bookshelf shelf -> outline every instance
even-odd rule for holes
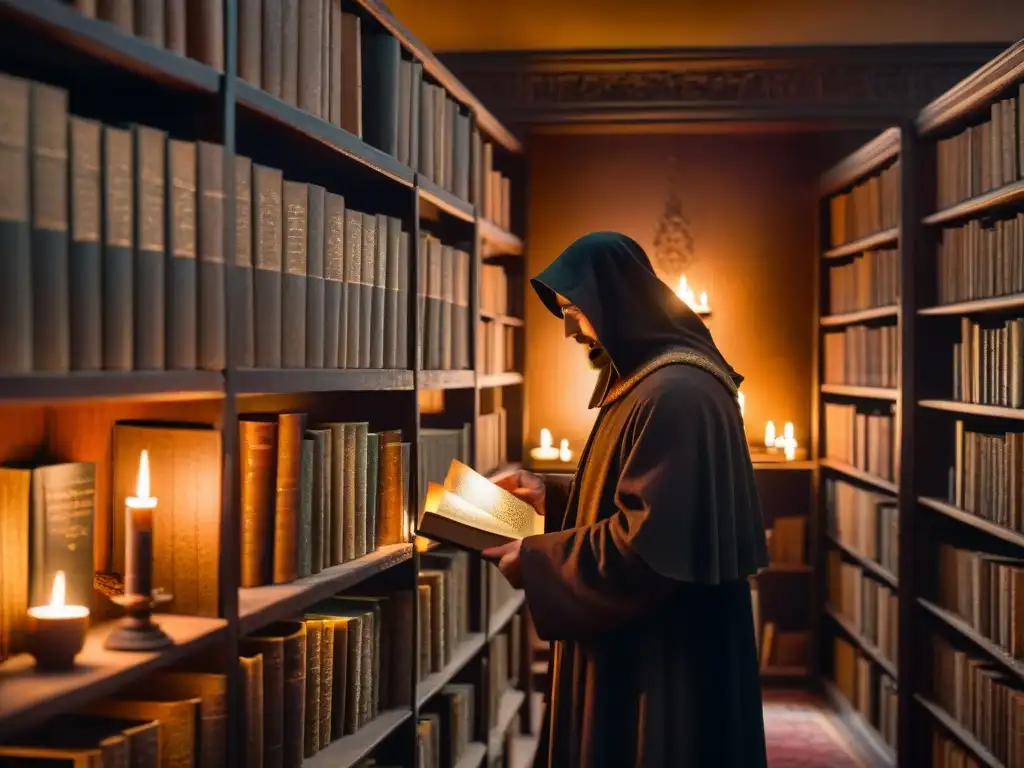
[[[450,215],[465,222],[474,222],[474,207],[469,203],[460,199],[421,174],[417,174],[417,185],[420,198],[431,203],[441,210]]]
[[[851,398],[869,399],[893,401],[898,400],[899,390],[895,388],[888,388],[848,385],[834,384],[822,384],[820,390],[822,394]]]
[[[1024,307],[1024,294],[1013,295],[967,301],[950,304],[927,307],[918,310],[918,314],[923,316],[968,315],[1019,309]]]
[[[899,234],[898,228],[890,228],[825,251],[824,255],[825,259],[837,259],[880,248],[885,246],[894,245],[898,242]]]
[[[155,619],[161,627],[174,641],[173,645],[159,652],[128,653],[107,651],[103,646],[114,624],[104,623],[90,629],[82,653],[77,657],[76,666],[72,672],[40,674],[35,671],[33,660],[26,655],[17,656],[0,664],[0,740],[8,738],[63,712],[68,712],[114,692],[121,687],[141,679],[149,673],[169,666],[222,640],[227,626],[225,620],[158,614]]]
[[[487,638],[490,640],[504,629],[508,624],[512,617],[521,609],[525,602],[525,594],[522,590],[518,590],[510,599],[491,613],[488,624]]]
[[[239,606],[240,626],[242,633],[249,633],[273,622],[287,619],[321,600],[351,587],[383,571],[410,560],[413,554],[413,544],[398,544],[385,547],[350,562],[328,568],[317,574],[290,583],[239,589]]]
[[[499,255],[497,254],[516,256],[523,255],[523,244],[520,238],[484,218],[480,218],[478,223],[480,234],[484,247],[485,255]]]
[[[385,711],[354,733],[338,739],[312,757],[302,761],[303,768],[354,768],[388,737],[413,716],[412,710],[403,708]]]
[[[819,466],[852,479],[854,479],[878,489],[895,495],[899,491],[896,483],[879,477],[846,463],[822,457],[819,461]]]
[[[830,681],[825,681],[825,689],[827,697],[846,727],[854,736],[857,742],[865,747],[870,755],[873,755],[875,764],[881,766],[896,766],[896,755],[891,747],[883,741],[877,730],[869,723],[863,717],[837,688]]]
[[[53,42],[144,77],[156,83],[182,90],[203,92],[213,95],[220,89],[222,74],[210,66],[155,46],[138,37],[124,35],[113,24],[85,17],[71,6],[56,0],[0,0],[0,15],[10,15],[16,20],[27,24]]]
[[[925,712],[951,734],[965,747],[972,753],[975,758],[988,768],[1005,768],[1002,763],[993,756],[978,740],[943,709],[919,694],[915,694],[915,700]]]
[[[1000,208],[1015,204],[1024,199],[1024,179],[977,196],[924,217],[924,224],[932,226],[946,224],[978,217]]]
[[[483,388],[488,388],[518,385],[523,383],[523,374],[516,372],[506,372],[494,374],[484,374],[478,377],[478,387]]]
[[[920,497],[919,502],[924,506],[947,517],[957,520],[989,535],[1003,540],[1024,549],[1024,534],[1017,532],[956,507],[939,499],[927,497]]]
[[[377,173],[411,189],[414,183],[414,172],[394,158],[370,145],[351,133],[319,117],[287,103],[240,78],[236,78],[235,83],[238,106],[257,113],[275,122],[278,126],[315,140]]]
[[[221,371],[143,371],[115,372],[103,371],[54,374],[37,373],[25,375],[0,376],[0,404],[112,399],[153,400],[215,398],[224,396],[224,380]]]
[[[843,630],[873,662],[883,669],[888,675],[894,679],[898,677],[895,664],[885,656],[877,646],[863,637],[848,620],[833,608],[827,606],[827,612],[834,622],[840,626]]]
[[[864,569],[868,571],[874,575],[894,589],[898,589],[898,580],[896,576],[880,564],[864,555],[854,548],[844,544],[834,537],[828,537],[832,544],[839,549]]]
[[[416,691],[417,704],[421,707],[433,697],[461,671],[485,646],[487,641],[484,633],[473,633],[458,645],[453,651],[451,660],[440,670],[426,677],[417,684]]]
[[[238,395],[285,394],[309,392],[375,391],[387,390],[396,391],[413,389],[413,372],[408,370],[366,369],[284,369],[241,369],[234,372],[234,387]]]
[[[481,742],[470,742],[466,747],[453,768],[479,768],[483,763],[487,755],[487,746]]]
[[[923,598],[919,598],[918,603],[928,614],[944,623],[983,652],[1007,672],[1024,681],[1024,662],[1012,658],[1004,650],[977,631],[961,618],[954,613],[943,608]]]
[[[480,314],[481,319],[489,320],[513,327],[523,327],[525,323],[523,319],[506,315],[502,315],[489,312],[481,309]]]
[[[526,700],[526,694],[519,690],[509,690],[501,695],[495,725],[490,731],[488,742],[488,754],[493,756],[503,753],[505,736],[513,719],[519,712]]]
[[[893,318],[898,317],[898,306],[882,306],[838,314],[822,316],[820,323],[823,327],[837,327],[862,323],[874,320]]]
[[[475,373],[470,370],[424,370],[418,372],[420,389],[432,390],[473,388],[475,383]]]
[[[961,402],[952,400],[920,400],[919,406],[926,409],[942,411],[958,414],[988,417],[1000,419],[1024,420],[1024,409]]]

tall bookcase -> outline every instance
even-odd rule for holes
[[[1020,319],[1024,310],[1024,44],[1018,43],[925,107],[916,117],[882,134],[827,174],[822,188],[819,333],[823,336],[818,374],[820,555],[817,564],[829,584],[826,559],[842,561],[846,586],[827,591],[821,606],[835,632],[820,645],[829,691],[850,724],[882,761],[901,766],[1024,765],[1019,736],[1024,651],[1017,637],[1019,579],[1024,561],[1021,484],[1024,480],[1019,432],[1024,413]],[[886,206],[868,190],[860,198],[887,220],[849,231],[838,245],[830,235],[842,215],[835,196],[888,183],[870,182],[898,163],[898,200]],[[887,380],[834,382],[841,352],[823,338],[835,327],[898,327],[880,349],[854,336],[847,339],[847,373],[873,376],[888,370]],[[861,453],[849,459],[850,425],[824,409],[833,403],[849,403],[863,410],[891,403],[893,424],[853,433],[852,443]],[[833,293],[848,294],[829,275],[849,260],[877,265],[864,282],[863,302],[835,309]],[[872,609],[880,594],[892,602],[885,617]],[[899,361],[895,373],[876,364],[883,359]],[[835,489],[838,482],[872,495]],[[895,645],[877,632],[898,633]],[[898,275],[898,297],[891,296]]]
[[[379,766],[441,765],[424,759],[420,724],[453,683],[472,684],[476,691],[452,766],[509,766],[512,740],[522,763],[529,761],[530,682],[523,593],[500,588],[495,572],[473,557],[459,590],[467,628],[445,652],[443,665],[422,669],[424,577],[444,556],[441,549],[411,533],[423,482],[443,480],[425,434],[431,430],[463,431],[462,457],[489,475],[514,469],[522,451],[522,301],[525,174],[521,143],[377,0],[305,0],[277,5],[271,0],[203,0],[146,4],[0,0],[0,73],[66,91],[67,114],[113,128],[146,125],[183,144],[214,144],[223,162],[199,168],[191,212],[164,200],[167,218],[159,220],[158,260],[173,259],[180,215],[192,223],[199,295],[197,313],[222,329],[220,356],[174,370],[163,355],[153,370],[133,370],[131,345],[124,371],[63,361],[37,363],[53,350],[37,341],[29,369],[0,372],[0,463],[36,454],[51,460],[91,463],[95,468],[93,537],[97,590],[107,582],[115,533],[114,425],[126,422],[202,422],[219,434],[218,487],[212,554],[216,609],[209,616],[158,614],[174,645],[147,653],[108,651],[102,646],[118,613],[98,591],[89,597],[93,621],[73,672],[39,674],[24,652],[0,662],[0,743],[12,743],[41,727],[130,689],[136,699],[153,674],[185,669],[221,676],[224,689],[199,708],[216,720],[226,746],[222,765],[245,767],[244,746],[253,733],[239,658],[247,638],[277,623],[298,618],[335,594],[413,594],[410,625],[377,625],[390,644],[389,657],[374,645],[374,659],[412,672],[400,705],[384,707],[304,757],[303,765],[360,766],[373,757]],[[248,416],[305,413],[310,422],[368,422],[370,430],[399,430],[408,452],[400,541],[367,547],[368,553],[287,582],[241,588],[245,453],[239,429]],[[400,227],[408,243],[395,279],[374,283],[384,297],[397,288],[400,300],[384,325],[402,320],[393,338],[408,340],[391,367],[291,365],[289,279],[296,276],[288,245],[310,220],[295,213],[284,186],[282,219],[261,231],[262,206],[248,210],[255,220],[239,224],[235,157],[278,171],[286,179],[343,197],[345,209],[384,218]],[[69,153],[43,146],[47,126],[35,114],[47,101],[32,94],[29,135],[20,135],[8,101],[0,141],[8,180],[25,162],[24,210],[9,209],[3,219],[28,224],[33,258],[48,228],[60,233],[57,262],[70,263],[71,284],[41,282],[36,267],[29,277],[33,295],[76,299],[78,257],[114,250],[117,223],[127,227],[129,261],[147,222],[118,218],[105,184],[118,162],[108,149],[80,160],[73,127]],[[268,342],[256,335],[269,324],[260,292],[260,239],[276,231],[284,281],[282,363],[259,360]],[[464,364],[428,366],[422,350],[433,343],[422,306],[431,303],[464,317]],[[382,81],[370,79],[367,52],[398,46],[400,60],[437,93],[434,115],[401,106],[391,116],[381,104],[402,104],[412,91],[402,72]],[[105,282],[100,307],[43,305],[54,314],[45,327],[78,344],[74,318],[91,315],[112,328],[135,327],[143,300],[117,315],[108,303]],[[452,266],[454,289],[433,282],[430,237],[467,256],[462,272]],[[508,276],[502,312],[480,308],[481,265],[498,265]],[[430,143],[451,170],[431,172],[408,156],[428,121],[438,135]],[[480,359],[485,322],[511,329],[498,369]],[[239,238],[254,238],[255,270],[235,262]],[[77,170],[94,179],[100,200],[76,196]],[[220,263],[221,285],[210,305],[205,261]],[[148,170],[128,181],[128,196],[142,207]],[[321,96],[313,99],[300,86],[314,68],[323,76]],[[398,125],[397,148],[381,147],[382,119]],[[95,232],[78,221],[79,206],[97,205]],[[179,185],[174,166],[162,156],[158,163],[172,193]],[[364,46],[354,58],[326,29]],[[339,274],[336,281],[373,292],[368,280]],[[325,233],[323,283],[330,281],[329,231]],[[19,511],[6,498],[1,516],[9,525]],[[208,211],[202,185],[219,176]],[[12,584],[16,564],[5,560],[1,583]],[[199,347],[210,344],[202,321],[195,321]],[[255,331],[244,324],[256,290]],[[4,344],[19,340],[5,314]],[[263,86],[243,77],[244,67],[262,74]],[[46,162],[55,158],[66,165],[59,177]],[[383,83],[396,83],[400,96],[391,100]]]

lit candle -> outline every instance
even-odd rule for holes
[[[797,445],[797,441],[795,440],[786,441],[784,448],[784,455],[787,460],[794,460],[796,452]]]
[[[559,459],[559,450],[554,447],[552,435],[549,429],[543,428],[540,432],[540,442],[538,446],[530,450],[530,454],[532,458],[541,461],[553,461]]]
[[[787,421],[784,425],[783,435],[784,439],[788,442],[794,440],[794,427],[793,423]]]
[[[769,420],[766,425],[765,430],[765,446],[770,449],[775,447],[776,435],[776,429],[773,421]]]
[[[707,292],[701,292],[698,300],[685,275],[681,275],[679,281],[676,291],[677,296],[683,301],[698,315],[705,315],[710,314],[710,309]]]
[[[570,462],[572,458],[572,452],[569,448],[569,443],[567,439],[563,439],[560,441],[559,452],[559,459],[563,462]]]
[[[150,476],[148,452],[143,450],[140,456],[136,496],[127,498],[125,502],[126,549],[125,560],[125,594],[135,596],[149,596],[152,592],[153,547],[153,512],[157,506],[157,499],[150,496]]]
[[[66,579],[64,571],[56,571],[49,605],[28,608],[30,639],[30,653],[36,660],[37,666],[43,670],[65,670],[74,666],[74,659],[83,648],[90,612],[86,606],[66,605]]]

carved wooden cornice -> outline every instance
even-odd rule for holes
[[[924,105],[1005,49],[1005,44],[955,45],[911,45],[612,51],[462,52],[441,56],[447,65],[505,124],[516,125],[688,122],[785,121],[890,123],[913,115]]]

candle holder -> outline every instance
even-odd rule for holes
[[[108,650],[135,652],[154,651],[174,644],[173,640],[151,619],[154,608],[170,601],[172,596],[162,591],[158,590],[148,595],[125,594],[111,597],[112,601],[124,608],[126,614],[108,636],[104,646]]]
[[[46,611],[47,606],[29,609],[28,627],[29,631],[28,653],[35,659],[37,669],[41,671],[67,671],[74,667],[76,657],[83,649],[88,626],[89,610],[83,607],[77,612],[67,611],[55,615]]]

